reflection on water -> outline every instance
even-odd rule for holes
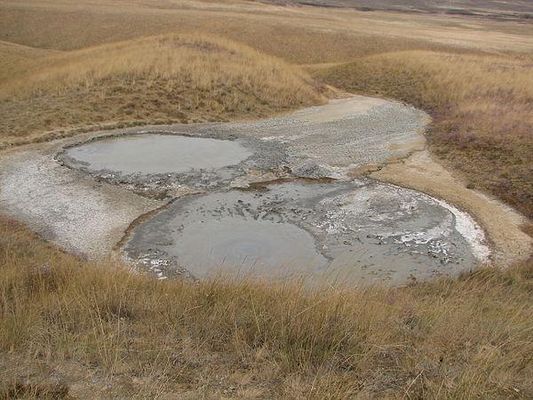
[[[115,137],[98,140],[70,148],[66,151],[66,155],[77,161],[86,165],[89,170],[94,171],[107,170],[126,175],[131,174],[144,174],[177,173],[186,172],[192,169],[199,169],[212,170],[239,163],[252,155],[251,151],[234,141],[173,135],[146,134]]]

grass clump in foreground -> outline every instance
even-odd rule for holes
[[[388,53],[360,58],[353,62],[318,71],[316,75],[325,82],[355,93],[375,95],[401,100],[428,111],[434,117],[428,136],[431,150],[453,168],[467,177],[470,186],[491,192],[529,217],[533,218],[533,164],[531,158],[533,151],[533,71],[531,67],[531,57],[524,55],[497,56],[493,55],[454,54],[428,51],[405,51]]]
[[[299,69],[273,57],[262,54],[251,48],[228,40],[196,35],[164,35],[110,44],[39,58],[11,78],[0,81],[0,137],[23,136],[54,129],[113,122],[133,121],[149,123],[155,121],[189,122],[235,118],[255,118],[307,105],[322,103],[323,99],[319,89],[307,75]]]
[[[353,398],[531,398],[533,394],[533,263],[526,263],[505,271],[483,269],[455,280],[445,279],[404,288],[341,289],[333,288],[306,290],[297,283],[272,284],[218,280],[193,283],[182,281],[158,281],[145,276],[133,274],[119,266],[87,264],[44,243],[14,222],[1,220],[0,228],[0,398],[18,395],[30,398],[73,396],[96,398],[126,397],[151,398],[171,394],[185,393],[191,398]]]

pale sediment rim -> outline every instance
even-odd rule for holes
[[[477,217],[475,210],[465,210],[454,203],[449,203],[446,197],[435,196],[415,186],[398,184],[391,179],[370,176],[372,172],[364,174],[370,179],[387,183],[419,192],[428,196],[455,216],[455,228],[470,244],[473,254],[480,263],[487,263],[491,258],[491,249],[494,244],[491,240],[491,233]],[[99,140],[130,135],[156,134],[163,135],[178,135],[190,137],[201,137],[225,140],[233,140],[237,137],[219,137],[215,135],[203,134],[199,135],[190,129],[194,126],[207,126],[217,124],[212,122],[189,124],[189,130],[172,129],[170,125],[152,125],[123,127],[101,131],[81,133],[82,138],[53,138],[48,141],[37,143],[38,146],[57,141],[64,141],[53,156],[54,160],[68,167],[67,163],[62,163],[62,157],[69,148]],[[377,166],[378,170],[388,165],[408,158],[417,152],[427,150],[427,144],[424,144],[424,150],[416,149],[410,151],[404,156],[395,160],[386,161],[381,165]],[[115,247],[127,239],[128,233],[138,221],[153,213],[153,211],[139,216],[133,221],[124,233],[124,238],[120,240]],[[19,150],[27,146],[19,146]],[[429,117],[426,123],[431,123]],[[157,210],[165,208],[167,204]],[[515,209],[509,208],[515,213]]]

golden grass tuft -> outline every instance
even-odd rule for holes
[[[409,103],[426,110],[433,116],[433,123],[428,136],[432,150],[452,168],[459,171],[467,178],[470,187],[487,190],[523,212],[529,217],[533,217],[533,164],[531,158],[533,143],[531,136],[533,129],[533,71],[531,67],[531,57],[523,55],[505,56],[456,54],[422,51],[388,53],[361,58],[353,62],[323,70],[317,71],[316,75],[326,82],[352,92],[393,98]]]
[[[143,398],[188,392],[191,397],[273,398],[412,398],[529,398],[533,395],[531,355],[533,351],[533,263],[527,263],[505,271],[483,269],[455,280],[445,279],[404,288],[388,289],[379,287],[366,289],[327,288],[310,290],[297,283],[267,284],[261,282],[216,280],[193,283],[182,281],[158,281],[146,276],[133,274],[119,266],[111,264],[96,265],[84,263],[45,244],[14,222],[0,220],[0,363],[4,368],[0,380],[3,393],[38,393],[60,391],[81,397],[110,398],[135,396]],[[50,380],[50,370],[61,379]]]
[[[324,101],[318,89],[307,75],[300,70],[273,57],[263,55],[249,47],[226,40],[194,35],[165,35],[85,49],[38,60],[27,68],[26,73],[0,85],[0,136],[24,136],[41,131],[97,123],[128,121],[142,121],[151,122],[155,120],[184,122],[258,117]]]

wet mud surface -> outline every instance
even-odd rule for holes
[[[232,190],[192,196],[177,201],[136,229],[125,249],[129,258],[140,260],[161,277],[184,273],[195,278],[203,278],[221,273],[273,278],[302,277],[361,282],[385,281],[395,284],[415,279],[424,279],[438,275],[453,275],[475,266],[479,259],[487,255],[481,232],[470,218],[456,210],[446,208],[437,200],[417,192],[369,180],[335,183],[289,182],[268,185],[264,190]]]
[[[217,139],[210,137],[199,137],[174,133],[150,132],[145,134],[123,135],[100,138],[67,148],[55,157],[62,164],[76,170],[82,170],[96,179],[117,185],[123,185],[141,195],[158,198],[169,198],[188,193],[230,186],[236,187],[249,186],[250,181],[270,180],[288,176],[287,155],[280,143],[260,141],[249,137]]]
[[[129,135],[125,136],[107,138],[67,149],[65,155],[72,160],[92,172],[109,171],[122,175],[139,174],[146,175],[150,174],[181,173],[194,169],[217,169],[236,164],[250,157],[253,153],[237,142],[207,138],[197,138],[175,135]]]

